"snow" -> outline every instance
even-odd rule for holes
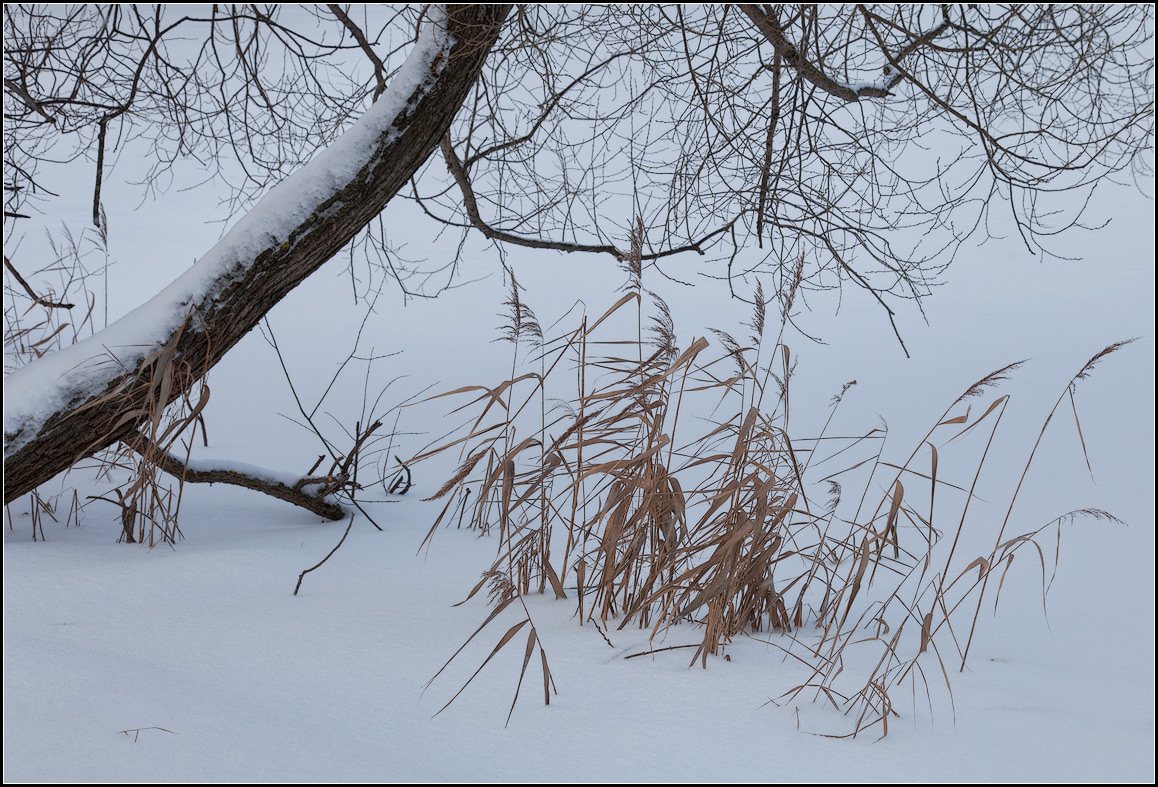
[[[120,512],[84,498],[109,486],[78,470],[64,480],[86,502],[79,527],[44,520],[45,541],[34,540],[26,501],[12,506],[4,544],[4,779],[11,782],[360,781],[1152,782],[1154,778],[1154,247],[1152,202],[1107,182],[1090,205],[1089,224],[1112,218],[1105,230],[1065,235],[1063,251],[1084,259],[1041,261],[1028,255],[1014,232],[981,248],[963,248],[927,307],[929,326],[914,309],[897,313],[912,359],[906,360],[876,304],[848,292],[835,318],[831,299],[809,297],[798,318],[825,346],[791,333],[787,340],[799,360],[792,416],[801,435],[814,431],[843,382],[855,379],[834,429],[857,434],[888,420],[892,458],[904,458],[944,407],[977,378],[1014,360],[1033,358],[1005,387],[1011,407],[981,483],[978,527],[997,526],[1049,408],[1086,359],[1113,341],[1139,336],[1077,386],[1076,402],[1095,477],[1090,480],[1068,410],[1056,416],[1013,514],[1017,533],[1080,506],[1105,508],[1128,523],[1078,522],[1061,530],[1059,571],[1043,614],[1036,557],[1027,556],[1010,571],[997,613],[983,612],[968,670],[951,673],[953,697],[933,686],[932,711],[924,696],[895,696],[898,717],[884,739],[835,740],[822,734],[847,730],[847,720],[803,696],[787,704],[780,696],[803,678],[799,666],[772,643],[741,637],[705,669],[689,669],[682,650],[624,659],[648,649],[696,641],[697,628],[675,628],[659,643],[636,629],[599,633],[575,620],[573,603],[534,595],[526,600],[559,690],[544,707],[538,671],[531,671],[505,728],[523,652],[521,637],[501,652],[450,707],[436,716],[518,617],[499,619],[435,683],[425,685],[488,615],[481,597],[456,607],[495,557],[496,540],[449,527],[417,551],[440,506],[419,500],[440,486],[450,467],[418,466],[410,495],[366,505],[384,533],[357,514],[346,542],[292,594],[300,573],[329,554],[345,529],[283,502],[228,485],[188,485],[184,491],[181,540],[174,548],[116,544]],[[506,287],[494,275],[430,301],[409,301],[387,290],[365,332],[362,356],[404,350],[368,371],[371,394],[402,373],[410,377],[388,390],[387,407],[438,381],[437,391],[500,380],[509,372],[509,345],[495,344]],[[287,481],[306,473],[320,452],[315,436],[289,421],[299,415],[271,348],[251,334],[213,370],[207,417],[210,448],[194,444],[194,466],[239,469]],[[268,318],[307,408],[325,391],[365,313],[351,306],[348,277],[340,261],[292,293]],[[507,257],[542,325],[550,325],[580,298],[596,316],[618,298],[623,274],[609,261],[510,249]],[[114,296],[129,304],[150,295],[145,277],[157,267],[157,250],[196,241],[188,215],[212,215],[214,202],[194,206],[175,193],[134,213],[111,216],[112,226],[138,225],[119,242]],[[698,259],[670,261],[686,288],[644,270],[644,284],[669,300],[683,345],[710,325],[735,332],[749,317],[717,282],[696,278]],[[410,455],[458,421],[446,399],[403,409],[395,453]],[[26,374],[24,394],[5,384],[6,433],[35,416],[35,386],[99,359],[103,345],[91,345],[65,366]],[[338,436],[364,414],[362,367],[340,378],[316,420]],[[401,205],[389,217],[407,227],[416,256],[429,249],[423,222]],[[141,340],[127,330],[102,342],[112,350]],[[470,278],[498,268],[478,254]],[[163,319],[147,308],[129,324]]]
[[[143,358],[160,347],[184,321],[191,307],[204,301],[224,274],[245,269],[261,251],[284,239],[363,167],[382,137],[397,133],[391,125],[417,89],[429,87],[436,76],[438,58],[453,45],[438,8],[430,13],[413,50],[385,92],[337,141],[268,192],[213,248],[154,297],[97,334],[28,365],[5,377],[4,386],[6,456],[36,436],[45,420],[69,401],[79,401],[102,392],[125,369],[135,369]]]
[[[213,471],[232,472],[276,484],[280,484],[292,488],[302,478],[302,474],[276,470],[245,462],[233,461],[226,459],[191,459],[183,464],[191,471],[208,472]]]
[[[884,90],[888,89],[888,79],[887,76],[875,80],[869,81],[858,81],[850,83],[837,83],[842,87],[855,93],[859,93],[863,90]]]
[[[345,544],[292,595],[299,574],[329,553],[345,528],[256,493],[220,485],[186,487],[180,544],[151,550],[116,544],[117,512],[93,503],[79,528],[45,524],[46,543],[31,542],[29,517],[18,512],[4,543],[4,776],[11,781],[505,781],[781,780],[806,781],[1145,781],[1153,779],[1153,238],[1125,229],[1145,224],[1146,201],[1121,195],[1104,207],[1122,223],[1083,239],[1091,260],[1041,265],[1008,243],[960,259],[930,305],[931,327],[910,314],[902,326],[915,360],[905,362],[882,316],[852,300],[835,321],[815,315],[828,346],[792,342],[801,362],[796,409],[802,432],[843,381],[856,378],[846,425],[874,425],[879,411],[898,435],[918,432],[973,379],[1013,359],[1036,357],[1011,383],[1018,418],[1007,462],[995,466],[982,495],[991,501],[1009,494],[1046,411],[1071,375],[1102,345],[1134,334],[1146,337],[1105,362],[1077,393],[1097,484],[1090,484],[1070,426],[1049,443],[1015,517],[1035,523],[1080,505],[1103,506],[1128,521],[1129,527],[1084,522],[1064,528],[1059,575],[1043,617],[1033,557],[1014,567],[997,616],[983,615],[970,670],[952,674],[954,696],[902,697],[887,739],[843,741],[808,734],[844,731],[844,719],[801,698],[781,708],[770,703],[802,677],[793,662],[760,640],[738,640],[705,670],[689,668],[681,651],[623,660],[653,646],[642,631],[607,632],[614,647],[573,619],[573,604],[536,596],[527,600],[560,691],[543,707],[536,672],[528,676],[509,726],[504,728],[522,655],[521,639],[501,653],[449,709],[435,717],[516,618],[502,620],[428,689],[423,686],[486,617],[484,602],[455,607],[494,557],[495,541],[452,528],[436,534],[430,550],[415,554],[438,506],[420,502],[445,476],[420,468],[412,495],[368,509],[386,529],[379,534],[359,514]],[[442,378],[442,390],[503,375],[503,345],[491,344],[504,291],[495,278],[383,316],[389,347],[409,347],[388,376],[407,370],[418,384]],[[198,462],[241,458],[306,471],[317,453],[305,432],[288,428],[276,412],[295,413],[267,346],[258,339],[240,344],[210,379],[215,392],[207,411],[211,446]],[[328,383],[327,353],[348,328],[349,294],[338,276],[292,296],[270,317],[307,399]],[[512,254],[528,302],[544,321],[569,307],[573,297],[606,304],[621,278],[616,268]],[[667,287],[678,326],[693,334],[698,314],[720,325],[745,319],[714,289]],[[408,407],[401,428],[428,431],[409,448],[442,433],[441,408]],[[301,325],[304,311],[333,313],[335,326]],[[694,641],[696,630],[674,630],[659,646]]]

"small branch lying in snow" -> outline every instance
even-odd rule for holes
[[[699,647],[697,643],[690,644],[669,646],[637,653],[631,654],[624,656],[624,660],[650,655],[661,652],[679,649],[684,649],[694,647]]]
[[[391,494],[405,495],[412,486],[412,475],[409,466],[398,457],[395,456],[396,461],[401,465],[401,469],[394,474],[393,481],[387,488],[386,480],[383,478],[383,487]]]
[[[133,739],[136,743],[139,737],[139,732],[145,730],[159,730],[175,735],[178,733],[156,726],[150,727],[136,728],[118,731],[118,734],[124,734],[127,736],[131,733],[133,733]]]
[[[294,590],[293,595],[297,596],[301,584],[305,574],[310,572],[318,568],[326,562],[340,547],[349,533],[353,523],[354,515],[352,511],[350,517],[350,521],[342,537],[334,548],[317,564],[310,568],[304,570],[299,574],[299,578]]]
[[[183,482],[200,483],[225,483],[239,486],[266,494],[304,508],[329,520],[337,521],[345,518],[345,512],[340,505],[309,494],[280,482],[261,478],[232,469],[194,470],[167,452],[158,450],[149,457],[159,469]],[[142,434],[141,443],[130,447],[143,457],[149,442]]]

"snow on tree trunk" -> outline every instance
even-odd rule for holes
[[[388,89],[347,132],[298,171],[274,188],[204,257],[151,300],[89,339],[30,363],[5,378],[4,504],[30,491],[83,458],[132,435],[147,416],[149,399],[158,393],[152,377],[162,365],[146,362],[164,347],[176,380],[191,381],[219,361],[270,309],[353,238],[411,178],[438,144],[477,78],[511,6],[433,6],[417,43]],[[167,404],[183,392],[175,384],[164,398]]]

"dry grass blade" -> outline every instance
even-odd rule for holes
[[[537,633],[533,625],[528,635],[525,651],[524,660],[521,667],[519,677],[508,715],[504,726],[508,726],[516,704],[518,696],[523,680],[537,641]]]
[[[1067,392],[1075,424],[1081,445],[1083,457],[1086,463],[1088,472],[1093,479],[1093,471],[1081,426],[1073,394],[1073,386],[1071,385]]]
[[[543,679],[544,699],[544,705],[550,705],[550,692],[554,685],[553,677],[549,667],[545,651],[540,647],[540,654]]]
[[[894,489],[886,526],[884,541],[891,541],[894,549],[894,556],[899,558],[899,537],[897,529],[897,515],[900,509],[904,494],[904,487],[898,478],[894,485]]]
[[[503,611],[514,599],[511,599],[495,607],[484,621],[447,661],[431,679],[425,684],[424,688],[428,688],[434,681],[440,675],[483,629]],[[481,583],[476,589],[481,586]]]
[[[437,712],[433,715],[437,716],[453,703],[470,684],[474,679],[490,661],[515,635],[524,626],[531,621],[528,619],[524,619],[510,628],[499,641],[491,652],[466,682],[444,706]]]
[[[585,335],[589,335],[595,331],[598,326],[620,309],[624,305],[634,300],[637,304],[640,300],[640,296],[637,290],[626,294],[592,324],[586,330]]]
[[[1053,407],[1047,415],[1024,467],[1006,512],[1005,518],[996,540],[1000,543],[1023,485],[1046,430],[1065,396],[1071,395],[1079,380],[1087,379],[1094,367],[1104,358],[1131,343],[1135,340],[1131,339],[1112,343],[1094,355],[1071,379]],[[963,654],[960,670],[964,669],[975,631],[986,588],[984,581],[977,600],[977,606],[970,629],[969,637]]]

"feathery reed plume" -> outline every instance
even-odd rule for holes
[[[1020,360],[988,374],[970,386],[954,401],[954,405],[958,404],[967,399],[982,396],[987,389],[996,387],[1002,382],[1008,379],[1011,373],[1025,364],[1027,360]]]
[[[504,304],[508,309],[508,321],[502,326],[500,340],[507,341],[516,344],[525,338],[535,342],[542,342],[542,331],[534,314],[529,306],[521,301],[519,294],[519,287],[513,271],[510,274],[510,294]]]
[[[803,251],[796,263],[792,268],[787,281],[782,284],[780,293],[781,305],[781,318],[782,326],[787,323],[791,315],[791,311],[797,294],[803,281],[803,275],[805,258]]]
[[[1087,379],[1089,375],[1097,364],[1104,358],[1138,339],[1136,337],[1116,342],[1104,348],[1093,356],[1074,377],[1071,382],[1071,386],[1079,380]]]
[[[677,352],[674,322],[667,304],[660,296],[653,292],[648,291],[657,312],[650,317],[651,323],[648,332],[652,338],[651,344],[657,348],[661,357],[669,362],[674,358]]]
[[[745,348],[741,347],[737,340],[729,333],[720,329],[710,328],[711,332],[719,339],[722,345],[736,365],[738,377],[742,377],[749,373],[751,369],[745,357],[744,352]]]
[[[765,325],[766,309],[766,304],[762,284],[758,279],[757,281],[757,288],[754,297],[754,305],[752,322],[748,325],[754,330],[751,339],[753,346],[759,346],[761,342]]]

